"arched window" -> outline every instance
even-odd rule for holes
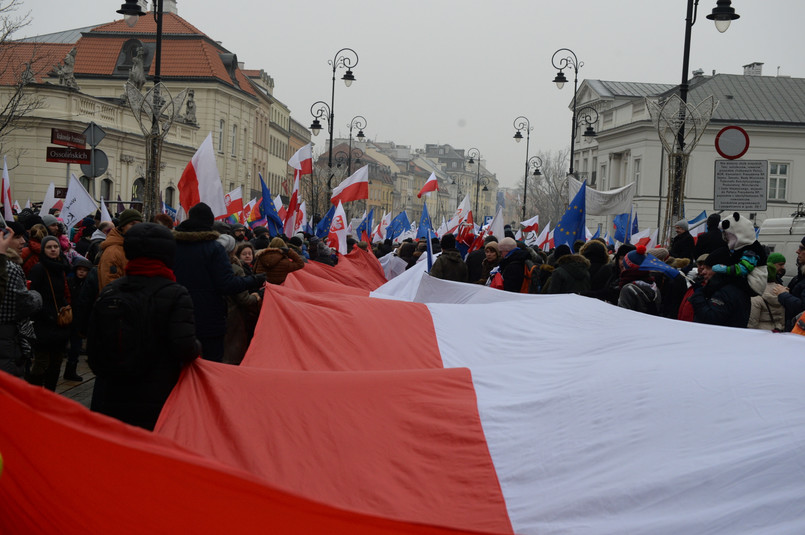
[[[106,178],[101,181],[100,191],[100,195],[104,200],[107,204],[111,197],[113,192],[112,188],[113,184],[112,179]]]
[[[171,208],[175,208],[174,200],[175,198],[175,187],[170,186],[165,189],[165,204],[171,207]]]
[[[139,177],[133,183],[131,200],[135,201],[144,201],[144,190],[145,182],[143,177]]]

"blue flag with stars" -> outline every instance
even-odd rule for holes
[[[323,218],[320,220],[316,227],[315,235],[320,239],[323,239],[327,237],[329,233],[329,231],[336,208],[337,207],[331,204],[330,208]]]
[[[624,213],[613,217],[613,225],[615,230],[614,239],[623,243],[627,243],[627,236],[626,229],[628,228],[630,215],[629,213]],[[636,213],[631,223],[631,229],[628,235],[630,237],[640,231]]]
[[[274,205],[269,188],[268,188],[263,179],[262,174],[258,173],[261,182],[262,198],[262,214],[266,219],[266,223],[270,236],[273,237],[277,236],[283,233],[283,223]]]
[[[427,204],[423,202],[423,209],[416,237],[417,239],[426,238],[428,237],[429,233],[433,233],[432,225],[427,208]]]
[[[586,218],[586,182],[585,180],[580,189],[571,202],[567,210],[555,228],[554,233],[554,240],[555,246],[566,244],[572,248],[575,240],[585,240],[586,236],[585,228]]]
[[[373,228],[373,209],[371,209],[365,218],[361,222],[358,226],[355,232],[356,236],[360,240],[364,232],[366,232],[367,236],[371,236]]]
[[[411,226],[406,211],[402,211],[399,215],[392,219],[387,229],[387,238],[394,239],[404,232],[409,231]]]

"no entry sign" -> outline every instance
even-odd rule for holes
[[[743,128],[736,126],[729,126],[720,130],[715,139],[715,147],[717,151],[723,158],[731,160],[737,159],[743,156],[747,151],[749,147],[749,137],[747,133]]]

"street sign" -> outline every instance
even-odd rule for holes
[[[86,139],[84,135],[76,132],[74,132],[52,128],[51,131],[51,143],[58,145],[84,149],[86,144]]]
[[[103,129],[93,122],[90,122],[89,126],[85,129],[83,133],[86,138],[89,145],[93,147],[99,144],[105,136],[105,132]]]
[[[104,174],[108,168],[108,158],[104,151],[97,149],[92,149],[93,158],[91,163],[81,165],[81,170],[84,175],[89,178],[95,178]]]
[[[714,183],[714,210],[749,211],[765,211],[767,207],[768,162],[764,160],[717,160],[715,164]]]
[[[728,126],[719,131],[715,139],[715,146],[718,153],[724,158],[731,160],[737,159],[741,157],[748,151],[749,145],[749,137],[747,133],[743,128],[736,126]]]
[[[67,163],[88,164],[91,160],[90,150],[88,149],[69,147],[47,147],[46,162]]]

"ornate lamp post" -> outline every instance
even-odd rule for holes
[[[351,175],[351,166],[352,144],[352,136],[353,128],[358,128],[357,139],[362,141],[365,137],[363,130],[363,128],[366,128],[367,123],[366,119],[362,116],[355,116],[348,125],[349,129],[349,151],[348,172],[348,176]]]
[[[480,151],[476,148],[470,148],[467,152],[469,157],[468,163],[471,165],[475,163],[475,158],[478,158],[477,167],[476,188],[475,205],[474,218],[479,216],[478,208],[479,210],[479,198],[481,183],[482,180],[480,174],[481,163],[482,157]],[[487,186],[488,182],[485,178],[483,189],[484,192],[488,191]]]
[[[569,175],[574,173],[573,165],[576,130],[576,112],[577,98],[578,76],[579,69],[585,64],[579,61],[576,55],[572,50],[565,48],[561,48],[554,53],[551,60],[553,67],[559,69],[554,81],[558,89],[562,89],[567,80],[563,71],[567,68],[572,68],[574,72],[574,92],[572,104],[572,114],[571,137],[570,152]],[[557,62],[557,55],[559,58]]]
[[[597,134],[592,126],[597,124],[599,117],[598,111],[592,107],[586,106],[578,110],[576,124],[582,123],[588,125],[582,135],[587,138],[591,138],[596,137]]]
[[[142,96],[140,90],[128,81],[126,85],[126,95],[130,106],[141,127],[146,141],[146,172],[143,197],[143,214],[146,221],[162,211],[159,205],[159,176],[161,149],[163,140],[171,126],[185,98],[186,90],[181,91],[175,98],[171,99],[168,90],[161,82],[161,56],[162,40],[163,0],[154,0],[153,14],[156,24],[156,33],[153,82],[153,88]],[[117,13],[122,14],[126,23],[132,28],[141,16],[147,15],[142,10],[137,0],[126,0]]]
[[[347,176],[351,175],[350,167],[352,162],[353,156],[357,165],[361,165],[361,157],[364,155],[362,151],[356,147],[356,148],[350,150],[349,152],[341,151],[336,152],[335,157],[335,163],[336,167],[340,167],[342,165],[346,162],[347,166]]]
[[[343,67],[347,69],[342,78],[348,88],[356,80],[351,69],[357,65],[359,60],[357,53],[352,48],[343,48],[338,51],[332,60],[328,60],[328,64],[332,66],[332,79],[331,100],[329,105],[323,101],[317,101],[311,107],[311,114],[315,118],[310,128],[314,136],[320,132],[322,127],[319,119],[323,118],[327,121],[329,137],[328,164],[330,171],[327,182],[328,190],[328,196],[332,194],[333,135],[334,103],[336,72],[338,68]]]
[[[523,221],[526,219],[526,204],[528,180],[529,162],[529,155],[530,133],[533,129],[530,124],[530,122],[525,116],[519,116],[514,121],[513,125],[516,130],[514,137],[515,141],[519,143],[523,138],[521,131],[526,130],[526,150],[523,197],[522,214]]]

